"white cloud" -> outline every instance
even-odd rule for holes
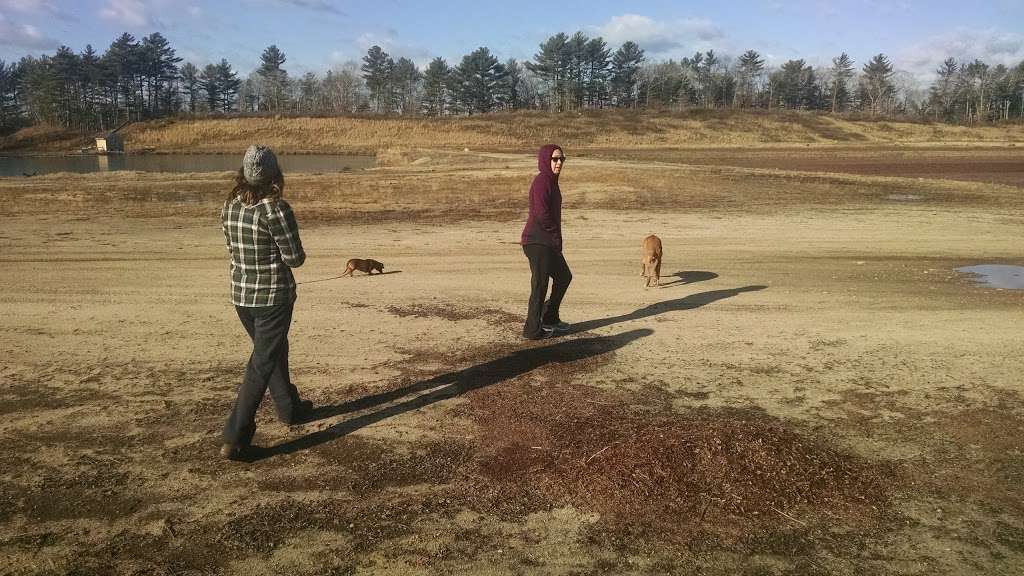
[[[43,15],[47,17],[53,17],[67,21],[76,21],[77,19],[69,10],[60,8],[51,0],[0,0],[0,13],[10,13],[15,12],[28,15]]]
[[[51,0],[0,0],[0,8],[7,10],[24,13],[37,13],[44,12],[51,13],[56,13],[57,9]]]
[[[339,15],[345,14],[336,6],[334,2],[326,0],[277,0],[278,4],[332,14]]]
[[[604,25],[587,27],[593,32],[601,36],[613,46],[628,41],[635,42],[650,55],[661,56],[680,54],[714,47],[713,43],[724,38],[723,32],[713,21],[703,18],[687,18],[664,21],[656,21],[646,16],[635,14],[626,14],[613,17]]]
[[[1024,34],[990,29],[983,30],[973,29],[959,29],[946,34],[935,36],[903,50],[892,58],[898,68],[907,70],[920,80],[931,80],[935,75],[935,71],[944,60],[951,57],[959,62],[972,61],[977,58],[992,66],[1003,64],[1011,68],[1024,60]]]
[[[383,36],[372,32],[362,34],[356,39],[355,43],[359,52],[355,58],[348,58],[359,61],[370,47],[377,45],[396,61],[401,57],[405,57],[413,61],[418,68],[422,69],[434,58],[429,50],[401,42],[397,37],[397,31],[389,28]],[[342,51],[333,51],[332,58],[335,53],[340,55]]]
[[[100,16],[105,19],[117,22],[126,25],[136,27],[149,27],[153,24],[149,14],[148,7],[146,3],[140,0],[107,0],[104,6],[100,11]]]
[[[13,47],[44,50],[58,47],[60,43],[56,40],[45,36],[37,27],[27,24],[18,24],[7,20],[4,15],[0,13],[0,45]]]
[[[203,13],[202,9],[198,6],[193,5],[188,7],[187,11],[190,16],[195,17],[200,17]]]
[[[330,52],[328,56],[328,62],[332,65],[338,65],[354,59],[353,57],[346,52],[341,50],[335,50]]]

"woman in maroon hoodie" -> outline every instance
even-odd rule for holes
[[[558,145],[549,144],[540,148],[538,155],[539,172],[534,178],[529,193],[529,215],[521,236],[523,251],[529,260],[532,278],[528,311],[523,334],[528,339],[546,338],[560,332],[568,332],[570,325],[560,320],[559,307],[573,276],[562,254],[561,215],[561,196],[558,179],[565,161],[565,154]],[[553,282],[550,299],[545,303],[550,278]]]

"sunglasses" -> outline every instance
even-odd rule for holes
[[[566,159],[566,156],[552,156],[551,159],[552,162],[562,162],[564,163]]]

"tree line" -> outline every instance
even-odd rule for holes
[[[486,46],[475,49],[455,64],[436,57],[422,69],[406,57],[394,58],[378,46],[371,47],[359,62],[348,62],[320,76],[311,72],[292,78],[285,69],[286,55],[274,44],[262,51],[259,66],[243,80],[226,59],[200,67],[183,60],[160,32],[138,39],[124,32],[100,55],[89,44],[80,53],[62,45],[53,55],[27,56],[9,64],[0,59],[0,134],[31,124],[48,124],[82,131],[107,130],[128,121],[189,114],[234,113],[284,113],[317,115],[384,114],[436,116],[479,114],[504,110],[536,109],[562,111],[608,108],[641,108],[662,109],[711,108],[816,110],[834,113],[857,112],[885,118],[905,117],[968,123],[1024,118],[1024,61],[1013,67],[948,59],[937,69],[935,82],[923,89],[908,73],[897,70],[886,55],[880,53],[861,65],[844,53],[832,58],[831,65],[815,67],[798,58],[772,68],[755,49],[734,58],[710,50],[677,60],[650,62],[641,46],[628,41],[613,50],[603,38],[558,33],[541,43],[531,61],[499,60]]]

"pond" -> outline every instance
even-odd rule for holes
[[[242,154],[116,154],[108,155],[29,156],[0,156],[0,176],[13,176],[40,175],[59,172],[88,173],[114,171],[169,172],[174,173],[235,171],[239,168]],[[369,168],[374,166],[374,157],[367,155],[316,154],[312,155],[279,155],[279,162],[285,174],[294,173],[328,173]]]
[[[957,268],[957,270],[961,272],[975,275],[977,283],[986,287],[1009,289],[1024,289],[1024,267],[1020,266],[992,264],[990,265],[983,265],[969,266]]]

